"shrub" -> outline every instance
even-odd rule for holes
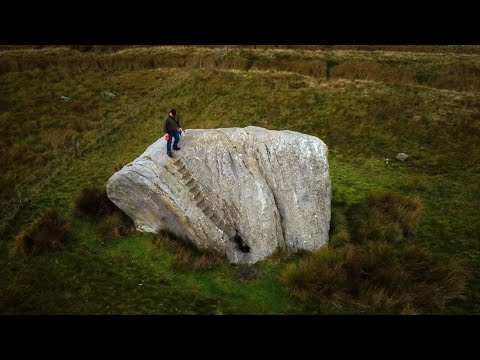
[[[78,215],[87,219],[92,220],[97,219],[106,215],[111,215],[116,210],[116,206],[111,202],[106,193],[105,189],[102,189],[90,187],[88,188],[84,188],[79,196],[75,201],[75,209]]]
[[[33,254],[56,250],[61,247],[63,243],[71,234],[71,227],[69,221],[58,214],[57,210],[50,208],[48,208],[32,223],[22,230],[22,231],[15,239],[17,247],[20,250],[25,254]]]

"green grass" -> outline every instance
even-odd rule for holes
[[[235,281],[236,266],[225,264],[213,270],[187,273],[171,271],[176,254],[164,249],[159,249],[152,234],[139,235],[102,242],[95,234],[95,226],[76,221],[74,230],[78,237],[61,252],[26,258],[11,253],[1,278],[3,295],[0,305],[2,313],[13,314],[200,314],[228,314],[302,312],[302,307],[289,298],[287,291],[279,286],[275,279],[276,270],[275,265],[270,266],[260,279],[243,282]]]
[[[5,51],[3,60],[14,55],[19,63],[25,61],[25,70],[3,72],[0,76],[0,164],[2,168],[0,195],[0,212],[15,193],[16,185],[21,183],[26,202],[12,213],[7,226],[0,230],[0,263],[3,270],[0,276],[0,313],[195,314],[353,313],[360,310],[355,306],[339,308],[331,303],[313,309],[299,301],[278,279],[288,264],[297,265],[303,257],[270,258],[252,266],[260,275],[252,280],[240,280],[237,275],[245,269],[225,263],[202,269],[178,268],[180,260],[174,250],[158,245],[151,233],[112,237],[103,221],[90,222],[75,215],[75,201],[85,187],[103,187],[118,165],[132,161],[161,136],[161,120],[170,107],[179,109],[185,129],[257,125],[271,129],[299,131],[320,137],[328,145],[333,194],[332,247],[340,249],[352,240],[347,216],[348,210],[373,195],[394,190],[422,200],[423,212],[412,240],[434,254],[458,257],[465,262],[470,274],[463,296],[435,309],[421,308],[424,313],[479,313],[480,294],[479,197],[479,134],[480,96],[476,87],[467,88],[479,78],[468,69],[478,67],[479,59],[477,53],[440,55],[434,52],[375,52],[331,49],[327,55],[321,51],[192,49],[183,48],[130,49],[114,54],[95,55],[122,66],[88,67],[85,57],[72,50],[53,50]],[[60,251],[25,258],[15,251],[13,237],[47,207],[53,207],[71,221],[73,236]],[[451,64],[456,69],[467,68],[468,82],[459,75],[455,87],[438,83]],[[317,74],[312,62],[327,56],[340,64],[332,67],[329,81]],[[32,67],[32,62],[42,62],[47,52],[53,62],[78,65]],[[162,60],[152,69],[141,63],[147,55]],[[404,162],[394,159],[400,151],[411,156]],[[71,140],[75,134],[80,144],[75,155]],[[105,91],[119,94],[114,100],[105,95]],[[72,102],[62,102],[61,95],[71,96]],[[406,309],[394,308],[386,311],[397,313]],[[356,70],[363,77],[353,79]],[[249,55],[247,72],[244,61]],[[179,60],[186,64],[177,68]]]

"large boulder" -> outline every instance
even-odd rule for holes
[[[189,129],[179,143],[181,151],[174,151],[174,159],[166,156],[166,141],[163,137],[154,143],[138,158],[125,166],[107,181],[107,196],[133,220],[138,230],[155,233],[161,230],[166,230],[192,241],[201,249],[213,248],[226,254],[232,263],[252,263],[267,257],[279,246],[293,252],[300,249],[313,250],[325,244],[328,240],[331,206],[331,188],[326,146],[319,138],[291,131],[276,131],[251,126],[244,128],[200,129]]]

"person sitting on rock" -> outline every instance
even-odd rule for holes
[[[172,137],[175,140],[173,144],[173,150],[180,150],[180,147],[177,146],[180,140],[180,136],[179,135],[182,130],[177,114],[176,109],[171,109],[169,113],[165,117],[163,121],[163,129],[164,133],[168,134],[167,143],[167,154],[169,157],[173,157],[171,146],[172,144]]]

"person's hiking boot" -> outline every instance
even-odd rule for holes
[[[177,151],[181,149],[180,147],[176,146],[175,147],[174,145],[173,150],[177,150]]]
[[[167,155],[171,158],[173,158],[173,156],[172,152],[167,152]]]

